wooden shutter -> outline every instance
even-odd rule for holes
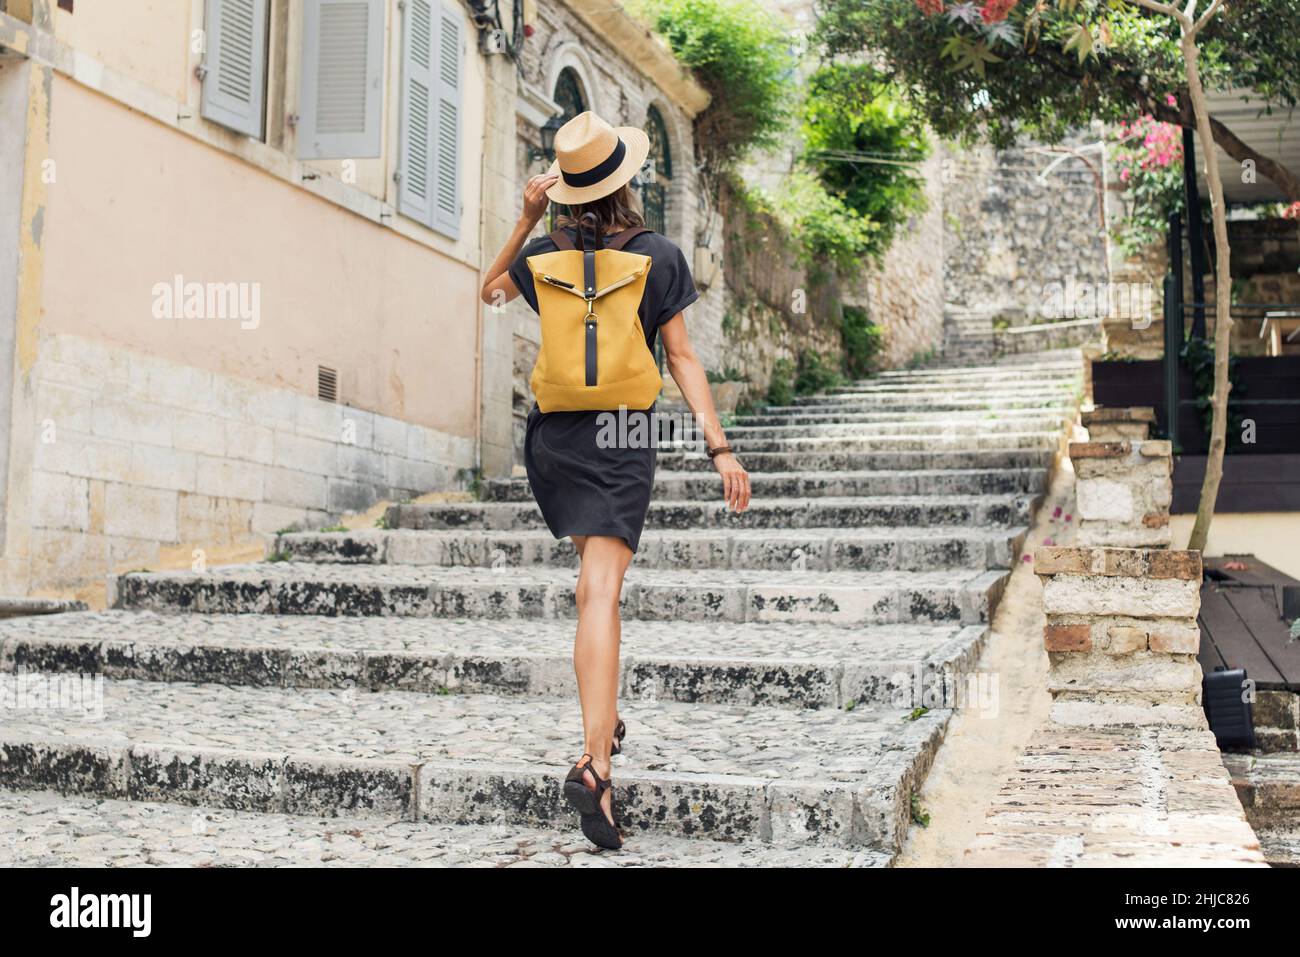
[[[433,159],[432,120],[436,95],[432,65],[435,33],[437,28],[431,0],[405,0],[402,46],[402,99],[400,111],[399,210],[406,216],[428,225],[432,216]]]
[[[384,0],[306,0],[304,8],[298,139],[298,158],[311,159],[372,158],[381,156],[381,115],[383,98]]]
[[[455,239],[460,235],[460,169],[462,145],[461,124],[463,72],[463,24],[459,7],[430,0],[405,0],[403,43],[399,209],[404,214]]]
[[[251,137],[262,139],[266,94],[268,0],[206,0],[205,19],[206,43],[201,112],[206,119]]]
[[[433,228],[455,239],[460,234],[460,188],[462,73],[462,19],[459,8],[444,3],[441,10],[437,54],[437,73],[435,177]]]

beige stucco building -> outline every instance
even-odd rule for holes
[[[475,474],[506,475],[513,465],[517,370],[537,343],[536,319],[516,305],[498,312],[478,302],[479,274],[518,216],[522,179],[541,169],[539,127],[559,112],[557,83],[575,81],[590,107],[619,122],[643,124],[654,110],[676,163],[660,180],[666,231],[692,256],[698,231],[691,120],[708,100],[658,39],[613,0],[485,3],[463,0],[0,0],[0,545],[0,593],[52,592],[100,581],[109,571],[183,562],[288,527],[322,527],[379,501],[468,486]],[[718,350],[722,307],[701,308],[700,340]]]

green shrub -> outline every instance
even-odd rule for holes
[[[828,362],[816,350],[805,350],[800,353],[796,376],[794,382],[794,391],[796,395],[804,395],[816,393],[843,384],[844,378],[842,374],[833,364]]]
[[[786,23],[750,0],[633,0],[628,4],[665,38],[676,57],[710,95],[710,103],[695,119],[695,144],[698,157],[707,173],[720,174],[734,167],[750,148],[776,145],[786,131],[790,115],[790,92],[795,62]]]
[[[842,309],[841,333],[844,352],[844,369],[849,378],[862,378],[873,374],[877,368],[877,363],[884,347],[883,329],[870,321],[866,309],[845,305]]]
[[[784,406],[792,404],[794,396],[795,365],[790,359],[782,358],[776,360],[773,366],[766,398],[766,402],[771,405]]]

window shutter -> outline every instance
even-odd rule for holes
[[[402,42],[402,100],[400,110],[401,155],[399,165],[399,210],[405,215],[427,225],[431,222],[432,210],[431,198],[433,162],[432,121],[435,93],[432,63],[436,26],[431,0],[405,0],[405,17]]]
[[[437,57],[437,96],[434,208],[433,228],[453,238],[460,234],[460,189],[462,74],[462,18],[458,8],[444,3],[441,10]]]
[[[268,0],[206,0],[205,23],[207,50],[204,62],[201,114],[204,118],[253,138],[262,139],[266,92]]]
[[[384,10],[384,0],[307,0],[304,9],[301,89],[299,106],[298,157],[305,159],[375,158],[381,155],[381,129]]]

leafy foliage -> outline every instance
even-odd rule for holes
[[[794,394],[793,384],[795,369],[794,363],[790,359],[780,358],[775,361],[769,381],[769,385],[765,401],[770,405],[779,406],[788,406],[793,402]]]
[[[826,360],[815,350],[807,349],[800,352],[794,384],[795,395],[805,395],[817,393],[843,384],[844,378],[841,372]]]
[[[987,137],[998,147],[1008,147],[1021,133],[1055,143],[1071,128],[1085,127],[1094,117],[1115,123],[1132,117],[1136,109],[1166,121],[1190,125],[1191,113],[1175,21],[1169,17],[1111,0],[1022,0],[1018,3],[946,4],[940,0],[820,0],[819,40],[829,55],[869,53],[940,135],[970,140]],[[1252,0],[1225,5],[1198,38],[1201,71],[1207,88],[1250,87],[1280,106],[1300,103],[1300,29],[1300,0]]]
[[[1212,424],[1212,403],[1214,388],[1215,347],[1213,341],[1190,335],[1185,341],[1180,353],[1181,360],[1191,373],[1196,394],[1195,403],[1207,440],[1210,436]],[[1243,422],[1241,415],[1229,406],[1226,433],[1226,445],[1228,449],[1239,448]],[[1235,355],[1228,358],[1229,368],[1230,396],[1240,398],[1245,386],[1240,382]]]
[[[863,378],[875,372],[877,363],[884,346],[883,330],[868,318],[867,311],[863,308],[846,305],[842,307],[841,333],[844,353],[844,371],[851,379]]]
[[[790,120],[790,82],[796,63],[787,32],[776,17],[747,0],[639,0],[632,4],[668,42],[678,60],[691,70],[712,99],[695,121],[695,146],[701,164],[709,171],[718,175],[732,169],[750,149],[774,145]]]
[[[875,226],[864,251],[877,256],[887,249],[898,227],[925,206],[923,181],[909,164],[922,161],[930,152],[923,121],[907,106],[873,66],[866,64],[829,64],[809,76],[803,110],[804,163],[815,172],[826,190]]]
[[[752,210],[770,216],[788,231],[806,265],[821,259],[827,260],[842,271],[849,272],[858,268],[863,258],[873,246],[879,226],[857,212],[843,200],[829,191],[814,174],[805,169],[797,169],[782,182],[780,192],[770,193],[760,188],[747,188],[739,182],[735,188]]]

